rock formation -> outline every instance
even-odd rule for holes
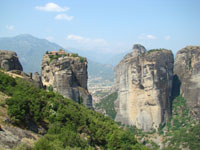
[[[92,108],[92,98],[87,89],[87,81],[88,77],[87,70],[87,61],[86,59],[75,54],[68,54],[64,52],[63,54],[52,52],[53,53],[45,54],[42,61],[42,82],[44,86],[48,89],[53,89],[53,91],[56,91],[63,95],[64,97],[72,99],[78,103],[81,103],[90,108]]]
[[[16,70],[20,70],[22,71],[23,69],[21,63],[19,61],[16,53],[12,51],[2,50],[0,50],[0,68],[4,69],[5,71]]]
[[[146,51],[145,47],[138,44],[133,46],[133,51],[125,56],[119,63],[115,68],[115,86],[118,87],[118,99],[115,104],[117,115],[115,120],[124,124],[131,125],[136,125],[137,128],[147,131],[153,128],[158,128],[160,123],[164,123],[168,118],[170,116],[171,110],[170,98],[172,85],[173,73],[173,55],[171,51],[163,49]]]
[[[42,88],[42,84],[40,75],[36,72],[32,77],[32,72],[31,75],[26,74],[23,70],[22,66],[17,56],[16,52],[4,50],[0,50],[0,68],[1,68],[6,71],[12,74],[18,75],[26,80],[30,82],[34,85],[39,88]]]
[[[197,117],[198,118],[200,118],[200,73],[200,46],[188,46],[178,51],[178,52],[175,59],[174,69],[174,73],[177,77],[180,83],[180,93],[187,101],[187,103],[193,115]]]

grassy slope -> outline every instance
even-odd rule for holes
[[[28,128],[30,122],[31,122],[39,126],[45,124],[48,130],[46,134],[42,138],[38,140],[33,149],[36,150],[46,149],[50,150],[75,149],[93,149],[97,148],[106,149],[146,149],[135,140],[134,135],[127,130],[124,130],[118,127],[118,125],[108,117],[106,117],[94,111],[90,110],[83,106],[77,104],[71,100],[66,99],[57,93],[49,92],[42,90],[36,88],[22,79],[14,79],[5,74],[0,71],[0,91],[1,91],[12,97],[6,100],[6,104],[8,105],[8,114],[11,119],[12,123],[22,127]]]

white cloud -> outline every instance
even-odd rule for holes
[[[78,35],[73,34],[69,34],[68,36],[67,34],[65,45],[66,43],[67,47],[73,47],[77,49],[80,49],[84,51],[89,51],[87,52],[91,51],[91,52],[95,50],[96,51],[104,53],[112,52],[117,49],[115,48],[114,48],[113,44],[106,41],[105,39],[101,38],[90,38]]]
[[[47,40],[51,42],[55,39],[54,38],[53,36],[50,36],[46,37],[46,41]]]
[[[153,39],[152,40],[156,39],[156,37],[152,35],[147,35],[145,36],[149,39]]]
[[[73,16],[69,16],[65,14],[60,14],[56,15],[55,19],[58,20],[64,20],[71,21],[74,17]]]
[[[139,37],[139,39],[148,40],[146,39],[151,40],[155,40],[157,38],[153,35],[149,34],[141,34]]]
[[[14,26],[12,25],[7,25],[6,28],[7,29],[11,31],[14,30]]]
[[[164,37],[165,40],[170,40],[171,38],[171,36],[167,35],[169,36]]]
[[[56,4],[51,2],[52,3],[48,3],[44,6],[36,6],[35,9],[43,11],[54,12],[64,12],[70,9],[69,7],[62,7]]]
[[[79,36],[80,35],[69,34],[66,39],[69,40],[73,40],[80,43],[84,44],[99,45],[107,45],[107,43],[104,39],[98,38],[93,39],[85,37]]]
[[[87,39],[78,35],[71,34],[67,36],[67,39],[70,40],[78,40],[79,41]]]

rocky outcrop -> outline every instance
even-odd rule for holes
[[[0,131],[0,149],[4,150],[10,150],[14,148],[19,147],[21,145],[26,145],[27,148],[28,146],[30,150],[36,140],[38,139],[40,135],[28,130],[24,130],[20,128],[11,126],[6,125],[8,126],[2,126],[2,129]]]
[[[21,63],[19,61],[16,53],[12,51],[2,50],[0,50],[0,68],[4,69],[5,71],[16,70],[20,70],[22,71],[23,69]]]
[[[18,70],[13,70],[9,71],[6,73],[15,78],[17,78],[15,77],[22,78],[27,81],[31,83],[36,87],[39,88],[43,88],[42,81],[41,82],[41,77],[38,72],[35,72],[33,75],[32,73],[26,74],[25,72]]]
[[[178,52],[175,59],[174,69],[174,73],[177,78],[177,79],[179,82],[175,84],[181,83],[180,84],[180,93],[187,101],[188,107],[189,105],[190,110],[195,117],[200,118],[200,81],[200,46],[188,46],[178,51]]]
[[[23,78],[28,81],[32,83],[34,83],[32,84],[39,88],[42,88],[42,84],[41,77],[36,71],[32,76],[32,73],[29,74],[31,75],[26,74],[23,70],[22,66],[18,58],[16,53],[12,51],[2,50],[0,50],[0,68],[1,68],[6,71],[7,71],[7,73],[14,77],[18,77]]]
[[[86,106],[90,108],[92,108],[92,98],[90,94],[88,93],[87,84],[88,75],[87,72],[87,61],[86,59],[76,55],[72,54],[64,54],[59,56],[61,57],[54,59],[54,54],[47,54],[43,56],[42,65],[42,82],[45,87],[46,85],[46,88],[58,92],[64,96],[64,97],[72,99],[78,103],[84,104]]]
[[[133,46],[133,51],[125,56],[119,63],[115,68],[115,86],[118,87],[118,99],[115,104],[117,115],[115,120],[124,124],[131,125],[136,125],[137,128],[147,131],[153,128],[158,128],[160,123],[164,123],[169,117],[171,112],[170,101],[171,90],[172,86],[173,72],[173,55],[171,51],[163,49],[146,51],[145,47],[138,44]]]

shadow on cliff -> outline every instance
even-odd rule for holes
[[[171,109],[174,109],[172,107],[173,101],[176,97],[180,95],[180,92],[181,82],[178,76],[176,75],[173,76],[173,81],[171,95]]]

